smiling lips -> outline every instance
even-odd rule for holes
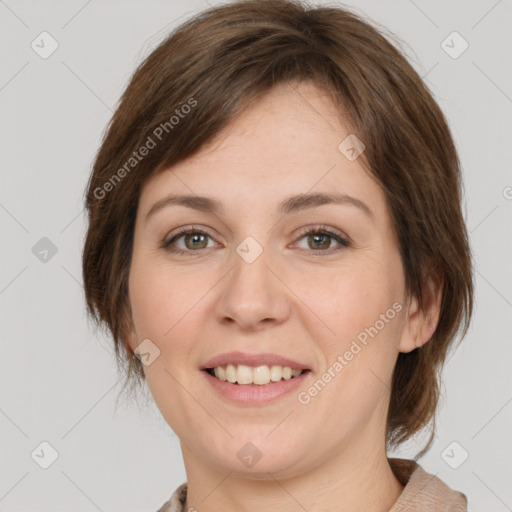
[[[248,354],[240,352],[231,352],[216,357],[208,361],[201,369],[220,380],[234,384],[249,385],[253,384],[258,385],[264,385],[298,377],[304,372],[309,371],[307,367],[301,363],[292,360],[278,355],[269,353],[263,354]]]

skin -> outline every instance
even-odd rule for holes
[[[309,82],[277,85],[192,158],[151,177],[142,190],[136,221],[129,287],[133,329],[129,341],[132,351],[147,337],[160,349],[160,355],[144,369],[148,386],[161,413],[180,439],[188,481],[187,511],[191,506],[200,511],[312,510],[319,511],[388,511],[404,489],[388,465],[385,446],[385,428],[392,374],[399,352],[408,352],[430,340],[438,320],[441,292],[432,282],[427,288],[423,314],[415,298],[406,297],[403,270],[396,236],[383,192],[362,166],[361,157],[351,162],[337,147],[352,130],[341,122],[331,99]],[[216,393],[199,368],[211,357],[234,350],[252,353],[273,352],[306,363],[312,370],[299,390],[268,404],[255,406],[235,405]],[[357,335],[374,324],[397,301],[403,308],[308,404],[298,403],[297,394],[306,390],[346,352]],[[375,221],[355,206],[327,204],[280,216],[274,211],[278,202],[292,194],[334,191],[349,194],[365,202],[374,213]],[[145,218],[152,205],[171,193],[209,196],[222,201],[226,214],[218,215],[173,205]],[[173,245],[189,252],[182,256],[162,249],[162,241],[191,223],[208,232],[209,238],[195,240],[182,236]],[[301,235],[298,229],[322,225],[350,238],[350,247],[343,247],[334,239],[315,241],[312,235]],[[264,252],[250,265],[235,250],[248,235],[262,246]],[[254,467],[245,467],[236,454],[249,441],[263,454]]]

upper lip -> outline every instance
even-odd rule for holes
[[[209,369],[221,366],[225,366],[228,364],[254,366],[254,367],[264,365],[270,366],[275,365],[297,369],[305,370],[309,369],[305,364],[277,354],[271,353],[250,354],[236,351],[218,355],[207,361],[201,368],[201,370]]]

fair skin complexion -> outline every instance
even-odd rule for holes
[[[423,314],[415,298],[407,299],[397,239],[382,190],[363,168],[361,157],[351,162],[337,147],[352,131],[341,123],[328,96],[309,83],[278,85],[241,115],[214,141],[188,160],[151,177],[142,190],[136,220],[129,286],[133,330],[129,342],[133,351],[147,337],[160,349],[160,355],[144,369],[148,386],[161,413],[180,439],[187,474],[188,496],[185,510],[212,511],[389,511],[403,490],[388,464],[385,446],[385,427],[393,369],[399,352],[408,352],[429,340],[437,324],[440,301],[439,288],[429,286]],[[210,358],[232,350],[250,353],[272,352],[306,363],[311,370],[299,389],[269,403],[249,406],[232,403],[212,389],[200,367]],[[353,340],[390,310],[395,302],[403,306],[378,332],[319,393],[306,404],[298,402],[298,393],[307,390],[349,349]],[[366,203],[373,216],[352,204],[326,204],[278,215],[276,205],[291,195],[322,192],[347,194]],[[168,206],[145,218],[153,205],[171,193],[211,197],[221,202],[225,212],[215,214],[177,205]],[[250,235],[264,251],[250,264],[237,253],[236,248]],[[209,235],[182,235],[172,246],[187,252],[180,256],[161,247],[181,229],[193,225]],[[251,467],[245,467],[236,453],[250,441],[263,456]],[[346,248],[319,227],[323,225],[351,241]],[[318,228],[324,238],[301,234],[300,228]]]

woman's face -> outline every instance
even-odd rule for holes
[[[130,343],[133,350],[141,350],[147,384],[164,418],[180,438],[185,459],[217,469],[263,478],[266,472],[288,477],[355,453],[371,456],[384,448],[386,419],[392,374],[398,352],[414,349],[408,327],[410,310],[406,308],[403,271],[397,241],[382,191],[363,169],[349,131],[336,117],[336,109],[325,94],[309,84],[279,85],[232,124],[218,139],[192,158],[150,178],[141,194],[135,228],[129,290],[134,330]],[[308,369],[296,378],[261,384],[231,383],[210,375],[204,368],[218,365],[209,361],[228,354],[219,364],[232,378],[281,379],[290,375],[271,366],[287,366],[286,358],[291,369]],[[172,195],[197,198],[205,196],[221,205],[216,212],[163,200]],[[300,199],[303,195],[345,195],[354,198],[339,203]],[[194,232],[180,236],[179,231],[189,228]],[[236,372],[225,367],[231,361]]]

